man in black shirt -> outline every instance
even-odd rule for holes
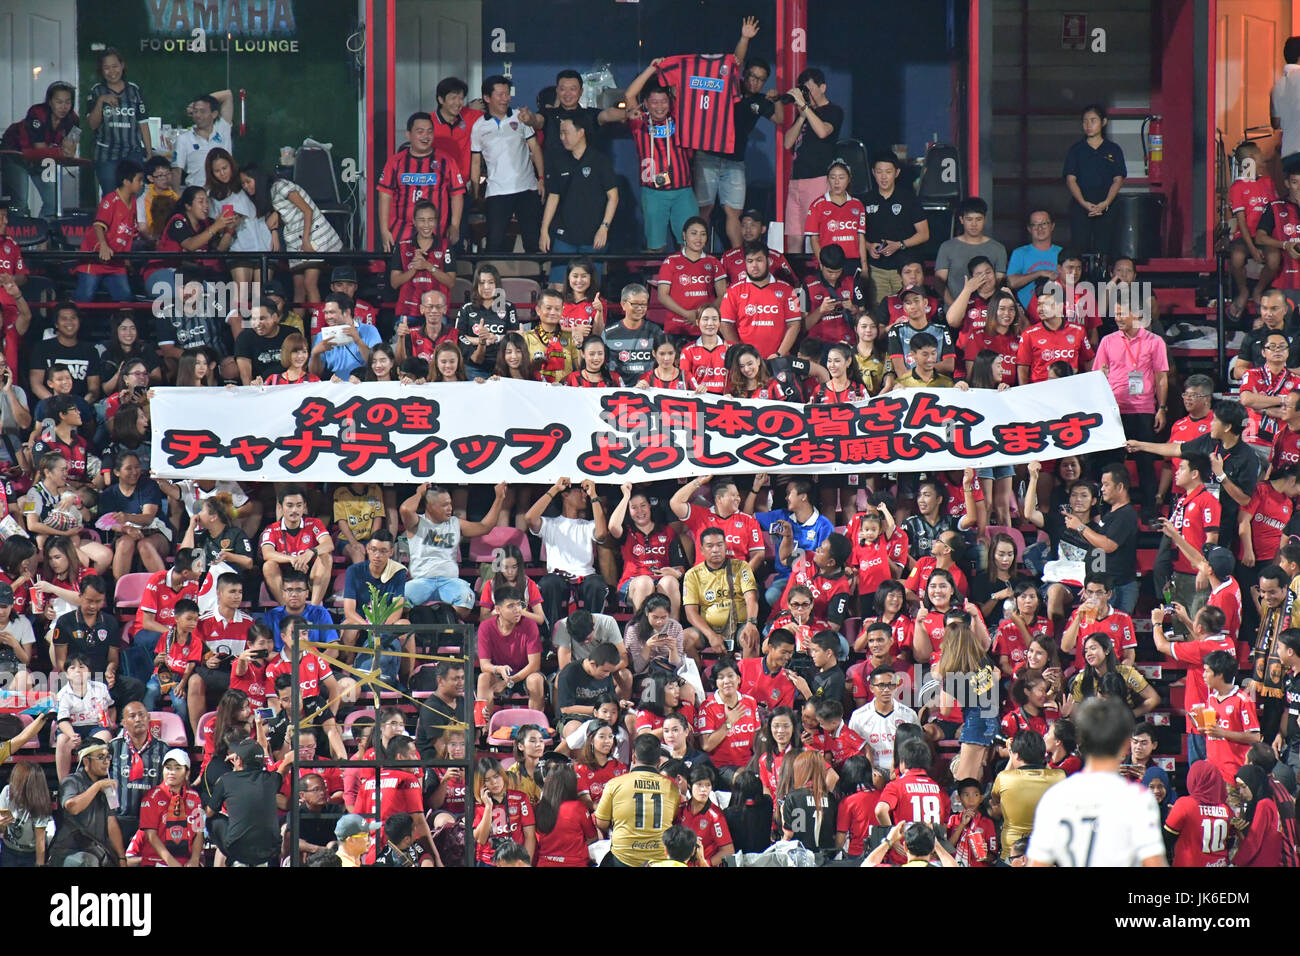
[[[817,68],[807,68],[799,75],[796,87],[787,94],[795,111],[794,120],[784,133],[784,147],[794,151],[784,217],[786,240],[785,252],[802,252],[804,248],[804,227],[811,204],[827,192],[826,173],[835,156],[835,148],[844,119],[844,110],[826,98],[827,85],[824,72]]]
[[[1233,361],[1231,372],[1233,379],[1240,379],[1249,368],[1264,365],[1262,346],[1269,335],[1275,332],[1282,332],[1290,343],[1286,363],[1287,368],[1300,368],[1300,335],[1297,335],[1296,318],[1283,292],[1278,289],[1269,289],[1261,298],[1259,305],[1261,324],[1259,328],[1247,331],[1243,337],[1238,355]]]
[[[265,770],[265,754],[260,744],[250,738],[233,747],[229,759],[233,768],[217,780],[205,804],[209,817],[209,831],[225,858],[235,865],[252,866],[275,865],[280,847],[280,835],[276,797],[283,785],[283,775],[292,770],[292,759],[286,758],[279,774]],[[224,806],[225,814],[219,815]]]
[[[449,725],[466,723],[464,700],[465,668],[463,664],[455,661],[439,661],[435,667],[436,688],[433,694],[419,702],[420,706],[416,734],[416,745],[423,758],[435,756],[434,746]]]
[[[608,156],[589,148],[586,129],[583,124],[566,117],[559,124],[558,137],[565,149],[545,162],[547,199],[542,221],[539,247],[541,252],[562,255],[600,251],[606,246],[609,230],[618,202],[617,186],[612,164]],[[551,283],[563,282],[565,266],[561,262],[552,269]]]
[[[110,757],[108,746],[96,738],[84,744],[78,752],[78,769],[60,782],[59,801],[63,815],[48,852],[49,866],[126,866],[125,853],[117,820],[110,812],[106,791],[116,788],[116,784],[109,775]]]
[[[1182,443],[1149,443],[1130,440],[1127,444],[1129,451],[1144,451],[1167,458],[1197,455],[1209,457],[1214,479],[1205,486],[1218,498],[1221,508],[1219,545],[1235,551],[1239,509],[1249,503],[1259,479],[1261,459],[1241,437],[1248,418],[1247,410],[1238,401],[1224,400],[1214,404],[1210,433]]]
[[[616,689],[613,674],[618,670],[621,658],[618,648],[612,644],[602,643],[596,645],[585,659],[571,662],[558,674],[556,686],[556,707],[560,723],[566,736],[594,715],[597,700],[604,695],[615,693]]]
[[[32,350],[28,361],[30,390],[38,400],[48,398],[52,394],[45,382],[46,369],[57,364],[67,368],[73,379],[73,394],[93,402],[100,397],[101,385],[98,352],[91,344],[79,341],[80,317],[75,305],[67,301],[57,307],[54,326],[55,336],[39,342]]]
[[[261,380],[285,370],[281,360],[281,353],[284,341],[294,331],[280,325],[279,309],[274,299],[264,296],[250,311],[249,326],[240,333],[235,343],[235,352],[242,384],[249,385],[256,379]]]
[[[645,374],[655,367],[654,353],[665,340],[663,329],[657,324],[646,320],[650,295],[646,287],[638,283],[630,283],[622,289],[620,301],[623,311],[623,319],[606,327],[602,337],[606,343],[609,366],[624,386],[632,387]]]
[[[862,197],[867,217],[867,249],[870,259],[869,272],[877,302],[902,291],[903,284],[900,272],[906,250],[924,245],[930,238],[928,221],[916,195],[909,190],[897,188],[897,181],[903,165],[890,150],[875,157],[871,168],[877,187]]]
[[[117,818],[123,844],[128,846],[138,827],[140,804],[149,791],[163,782],[162,768],[168,748],[160,739],[153,737],[150,731],[149,713],[141,701],[132,701],[120,710],[122,730],[110,743],[110,777],[115,780],[119,799],[118,806],[113,815]]]
[[[1089,572],[1104,574],[1113,582],[1112,606],[1131,615],[1137,600],[1136,562],[1138,521],[1135,510],[1130,503],[1130,478],[1123,464],[1112,464],[1102,472],[1101,489],[1103,501],[1111,506],[1109,511],[1103,512],[1094,520],[1093,526],[1086,525],[1073,513],[1063,516],[1066,527],[1082,536],[1092,550],[1087,560]]]
[[[121,712],[130,701],[143,701],[146,689],[143,682],[119,673],[119,623],[113,615],[102,613],[106,597],[107,586],[103,578],[93,574],[79,584],[80,608],[56,619],[51,640],[55,670],[61,671],[70,654],[82,654],[88,659],[92,676],[102,674],[115,705]]]
[[[566,69],[557,73],[555,90],[556,102],[535,112],[526,107],[518,109],[519,120],[543,132],[543,150],[544,168],[549,172],[553,162],[561,159],[567,146],[562,146],[559,131],[561,121],[567,119],[583,127],[592,146],[605,153],[599,132],[599,126],[620,120],[623,112],[615,107],[603,111],[579,105],[582,94],[583,80],[576,70]]]

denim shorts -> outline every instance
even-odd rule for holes
[[[991,468],[979,469],[975,473],[980,479],[997,480],[1014,477],[1015,472],[1013,466],[995,466]]]
[[[991,717],[985,716],[978,707],[970,707],[965,709],[959,739],[960,743],[986,747],[990,746],[998,730],[998,721],[996,716]]]
[[[743,210],[746,192],[745,162],[701,151],[696,153],[694,166],[695,196],[699,205],[704,206],[712,205],[716,196],[722,205],[735,210]]]

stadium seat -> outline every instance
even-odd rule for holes
[[[376,716],[377,711],[373,708],[359,708],[348,713],[344,720],[343,727],[343,735],[345,740],[353,739],[353,725],[359,720],[366,718],[370,719],[372,726]]]
[[[135,609],[139,607],[148,581],[152,575],[148,572],[128,573],[117,580],[114,592],[114,607],[119,610],[128,609]]]
[[[989,525],[986,529],[987,540],[991,541],[994,535],[1000,533],[1005,534],[1012,538],[1016,548],[1016,556],[1018,561],[1023,555],[1026,547],[1026,543],[1022,532],[1015,528],[1008,526],[999,526]]]
[[[517,306],[521,304],[532,306],[541,290],[541,285],[534,279],[515,276],[502,276],[502,289],[508,301]]]
[[[157,724],[157,731],[155,735],[167,745],[173,747],[187,748],[189,743],[184,724],[181,717],[172,711],[149,712],[151,731]]]
[[[499,726],[521,726],[525,724],[535,724],[541,727],[549,737],[550,727],[548,719],[543,712],[527,708],[505,708],[494,712],[490,718],[487,730],[487,737],[490,747],[502,747],[501,741],[492,741],[492,734]],[[506,742],[506,746],[512,746],[511,742]]]
[[[514,545],[519,548],[525,563],[531,561],[531,546],[526,533],[514,527],[498,527],[490,530],[485,534],[469,540],[469,558],[472,563],[490,562],[495,558],[497,549],[510,545]]]
[[[215,725],[216,715],[216,711],[209,711],[201,716],[195,735],[195,747],[205,747],[208,738],[212,732]]]

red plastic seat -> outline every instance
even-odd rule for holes
[[[146,585],[152,576],[150,572],[128,573],[117,580],[114,593],[114,605],[118,610],[127,609],[135,609],[139,607],[144,594]]]
[[[188,737],[186,733],[185,726],[180,716],[170,711],[149,712],[151,730],[157,725],[157,737],[169,746],[183,748],[188,747]]]
[[[489,530],[486,534],[471,539],[469,543],[469,560],[474,563],[490,562],[494,560],[498,549],[510,545],[518,547],[525,563],[531,561],[531,547],[526,533],[514,527],[497,527]]]

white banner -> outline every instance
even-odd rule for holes
[[[424,385],[326,383],[238,388],[157,388],[151,401],[153,474],[163,477],[263,481],[496,483],[504,480],[546,484],[562,476],[608,482],[638,482],[718,472],[848,473],[937,471],[1023,463],[1120,447],[1125,439],[1114,395],[1101,372],[1005,390],[903,389],[858,404],[808,405],[657,390],[576,388],[515,381]]]

